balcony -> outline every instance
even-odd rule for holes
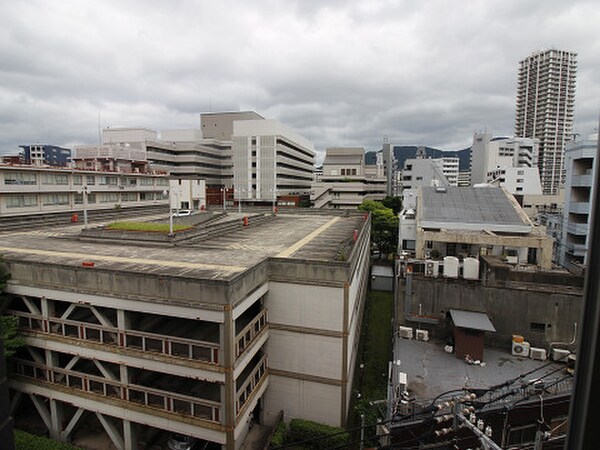
[[[589,214],[591,209],[591,206],[589,202],[571,202],[568,208],[569,212],[573,213],[584,214]]]
[[[267,309],[264,309],[254,318],[236,335],[235,346],[235,354],[236,358],[243,354],[245,350],[249,348],[255,340],[267,326],[268,318]]]
[[[593,176],[591,175],[573,175],[571,179],[571,186],[590,187],[592,186]]]
[[[267,367],[267,355],[265,354],[260,359],[236,391],[235,412],[237,417],[240,415],[244,407],[251,398],[253,393],[262,385],[268,374]]]
[[[587,235],[589,231],[589,225],[584,223],[573,223],[571,222],[567,224],[567,231],[569,234],[583,236],[587,236]]]
[[[55,386],[59,385],[63,387],[101,397],[124,402],[123,407],[127,408],[126,403],[134,403],[147,407],[216,423],[220,423],[220,403],[213,401],[133,384],[127,384],[97,376],[91,375],[76,371],[49,367],[35,362],[13,358],[15,376],[37,381],[41,383]]]
[[[19,326],[22,330],[41,333],[97,343],[109,346],[162,354],[166,356],[206,362],[212,364],[218,364],[220,347],[217,343],[196,340],[162,335],[134,330],[126,330],[78,321],[55,318],[48,319],[34,314],[17,311],[7,311],[12,315],[19,318]]]

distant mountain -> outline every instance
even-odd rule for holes
[[[455,151],[443,151],[435,148],[425,147],[424,146],[426,157],[434,159],[445,157],[459,157],[459,170],[470,170],[470,161],[471,147]],[[415,157],[418,147],[419,146],[394,146],[394,153],[397,160],[398,169],[402,169],[406,159],[410,159]],[[376,164],[376,152],[370,151],[365,154],[365,160],[366,164]]]

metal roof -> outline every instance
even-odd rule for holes
[[[377,265],[373,265],[371,270],[371,274],[372,276],[393,277],[393,269],[391,266]]]
[[[454,325],[461,328],[495,332],[496,330],[488,317],[485,313],[484,313],[451,309],[450,314]]]
[[[518,210],[519,206],[509,199],[503,189],[490,187],[483,188],[435,187],[422,187],[421,192],[421,227],[426,228],[455,229],[477,231],[487,230],[492,231],[520,233],[529,233],[533,226]]]

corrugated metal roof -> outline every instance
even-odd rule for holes
[[[461,328],[467,328],[477,330],[496,332],[496,330],[488,317],[485,313],[484,313],[451,309],[450,314],[454,325]]]
[[[421,223],[424,228],[439,228],[481,230],[527,233],[531,231],[531,224],[526,222],[501,188],[466,188],[450,187],[444,188],[422,187]]]
[[[390,266],[377,265],[373,265],[371,270],[371,274],[375,276],[393,277],[393,268]]]

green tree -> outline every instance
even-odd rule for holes
[[[398,243],[398,226],[399,222],[398,217],[391,208],[384,206],[380,201],[366,200],[359,206],[359,210],[371,213],[371,240],[377,247],[381,255],[393,253],[396,251]]]
[[[401,197],[393,196],[386,196],[381,202],[382,204],[388,208],[392,209],[395,215],[398,215],[402,209],[402,199]]]
[[[6,316],[0,315],[0,339],[2,340],[4,348],[5,356],[8,357],[12,356],[18,348],[25,344],[23,337],[18,334],[18,318],[11,316]],[[3,294],[6,283],[10,276],[5,265],[0,257],[0,297],[3,304],[6,300],[3,298]]]

